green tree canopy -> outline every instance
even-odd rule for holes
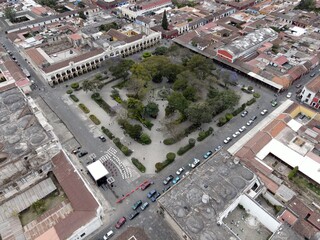
[[[167,53],[168,49],[168,48],[164,46],[159,46],[161,47],[157,47],[153,53],[155,55],[165,55]]]
[[[157,104],[154,102],[150,102],[145,106],[144,111],[144,113],[149,116],[155,118],[157,117],[159,110],[158,104]]]
[[[169,25],[166,13],[166,9],[163,13],[162,24],[161,22],[162,27],[164,30],[168,30]]]
[[[174,109],[179,110],[183,115],[189,104],[188,100],[182,95],[182,93],[174,91],[171,95],[169,95],[167,99],[168,101],[168,106]]]
[[[143,104],[142,103],[139,99],[132,98],[128,98],[127,102],[128,114],[130,118],[139,119],[142,115],[144,108]]]
[[[186,111],[186,115],[188,119],[189,120],[194,123],[200,124],[201,123],[207,123],[211,122],[212,118],[211,110],[209,105],[207,102],[201,101],[203,102],[191,103],[189,106]]]
[[[6,7],[4,10],[4,12],[5,18],[9,19],[11,22],[15,22],[16,18],[16,12],[13,7]]]
[[[184,92],[182,92],[184,97],[188,100],[193,102],[196,101],[196,95],[197,91],[195,87],[191,86],[189,86],[182,91]]]
[[[130,76],[129,71],[133,65],[134,63],[134,61],[130,59],[122,59],[118,64],[110,67],[109,70],[116,79],[121,78],[125,80]]]
[[[205,80],[207,76],[211,73],[211,71],[215,69],[215,66],[213,62],[209,59],[202,56],[198,54],[195,54],[188,60],[187,65],[188,69],[189,69],[195,73],[200,80]]]
[[[98,92],[101,88],[103,85],[101,81],[97,79],[94,79],[90,80],[86,80],[82,82],[82,89],[86,92],[90,91],[93,92]]]
[[[84,11],[80,11],[79,13],[79,17],[83,19],[84,20],[88,19],[87,18],[85,14],[84,15]]]

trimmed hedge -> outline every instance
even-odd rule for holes
[[[242,104],[242,106],[236,109],[232,112],[232,115],[235,116],[239,114],[245,110],[246,106],[246,104]]]
[[[260,98],[260,94],[258,93],[253,93],[253,96],[256,98]]]
[[[70,88],[77,89],[79,88],[79,83],[73,83],[70,85],[72,87]]]
[[[122,126],[126,133],[133,139],[139,143],[144,145],[146,144],[150,144],[151,142],[149,135],[143,132],[142,131],[142,127],[138,124],[133,125],[129,123],[130,122],[124,119],[119,119],[118,122],[120,126]]]
[[[112,140],[112,139],[116,137],[111,133],[111,131],[103,126],[102,125],[101,129],[104,134],[110,139]]]
[[[79,102],[79,100],[75,95],[71,94],[69,95],[71,99],[75,102]]]
[[[133,157],[134,158],[131,158],[132,163],[135,165],[140,172],[145,173],[146,169],[144,165],[137,159]]]
[[[129,148],[122,144],[119,138],[114,138],[113,141],[116,146],[123,152],[125,156],[130,156],[132,154],[132,150],[129,149]]]
[[[256,100],[257,99],[253,98],[251,99],[245,103],[247,104],[245,105],[249,106],[256,102]]]
[[[81,110],[85,113],[86,113],[86,114],[90,112],[90,110],[82,103],[81,103],[78,105]]]
[[[213,133],[213,129],[212,127],[208,127],[210,128],[206,131],[203,131],[199,132],[199,137],[198,135],[197,141],[202,141],[212,134]]]
[[[174,138],[170,138],[164,139],[163,143],[166,145],[171,145],[176,143],[183,139],[183,138],[188,136],[188,135],[192,133],[196,130],[202,125],[200,124],[192,124],[181,132],[177,134],[178,135]]]
[[[155,164],[155,168],[156,168],[155,172],[159,172],[165,168],[165,167],[169,165],[173,162],[174,162],[174,158],[170,158],[170,159],[167,158],[166,160],[162,162],[158,162]],[[167,156],[168,158],[168,154],[169,154],[168,152]],[[175,155],[173,152],[174,156],[175,158]],[[173,156],[172,154],[171,156]]]
[[[72,94],[73,92],[74,91],[70,89],[65,92],[68,94]]]
[[[182,155],[194,147],[194,144],[193,146],[189,144],[188,144],[184,146],[179,148],[177,152],[177,155],[181,156]]]
[[[89,117],[92,121],[94,123],[97,125],[101,124],[101,121],[94,115],[90,115]]]
[[[116,113],[102,98],[99,93],[95,93],[93,94],[92,94],[91,98],[106,112],[111,116],[114,116]]]
[[[170,153],[167,153],[166,158],[168,160],[171,162],[173,162],[175,160],[176,154],[172,152],[168,152]]]

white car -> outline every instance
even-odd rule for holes
[[[192,168],[194,168],[200,164],[200,160],[196,158],[194,158],[194,161],[188,165]]]
[[[230,136],[229,138],[228,136],[223,142],[226,144],[230,142],[231,140]]]
[[[269,110],[265,109],[261,112],[261,115],[265,115],[268,111]]]
[[[180,175],[184,170],[184,168],[182,166],[181,169],[180,167],[176,173],[178,175]]]
[[[238,131],[233,134],[233,138],[236,138],[239,134],[240,136],[240,132]]]
[[[289,98],[293,95],[291,94],[293,93],[289,92],[286,97]]]
[[[250,120],[245,124],[248,126],[250,126],[253,122],[254,121]]]
[[[239,129],[239,132],[242,132],[246,130],[246,128],[247,127],[243,126]]]

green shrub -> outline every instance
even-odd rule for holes
[[[219,121],[217,125],[220,127],[227,123],[227,119],[225,117],[221,117],[220,116]]]
[[[199,132],[199,135],[197,139],[198,141],[202,141],[213,133],[213,129],[212,127],[208,127],[210,128],[206,131],[203,131]]]
[[[123,146],[119,138],[114,138],[113,141],[116,146],[117,146],[120,150],[122,146]]]
[[[110,139],[112,140],[112,139],[116,137],[111,133],[111,131],[103,126],[102,125],[101,129],[106,136]]]
[[[143,144],[150,144],[151,142],[151,140],[148,134],[144,133],[143,132],[140,136],[140,142]]]
[[[151,53],[149,52],[144,52],[143,54],[143,58],[146,58],[151,57]]]
[[[298,170],[298,166],[297,166],[291,170],[288,175],[288,179],[291,180],[295,177],[299,169]]]
[[[127,156],[131,155],[130,154],[130,151],[128,147],[123,145],[120,150]]]
[[[180,157],[182,155],[194,147],[194,145],[193,145],[188,144],[184,146],[179,148],[177,152],[177,153]]]
[[[75,102],[79,102],[79,100],[75,95],[71,94],[69,95],[71,99]]]
[[[91,120],[91,121],[97,125],[98,125],[102,122],[94,115],[90,115],[89,117]]]
[[[90,112],[90,110],[82,103],[81,103],[78,105],[81,110],[85,113],[86,113],[86,114]]]
[[[232,113],[233,116],[237,116],[239,114],[243,111],[245,110],[246,106],[246,104],[242,104],[242,106],[234,110]]]
[[[176,141],[174,138],[166,138],[168,139],[164,139],[163,143],[166,145],[171,145],[177,142]]]
[[[114,143],[118,148],[119,149],[126,155],[124,156],[130,156],[132,154],[132,150],[131,150],[127,147],[122,144],[119,138],[114,138],[113,141]]]
[[[111,116],[114,116],[116,113],[102,98],[99,93],[95,93],[93,94],[92,94],[91,98],[106,112]]]
[[[140,121],[142,124],[150,130],[151,130],[154,124],[149,120],[145,119],[144,119]]]
[[[278,205],[274,205],[274,208],[277,215],[282,209],[282,206]]]
[[[74,91],[70,89],[65,92],[68,94],[72,94],[73,92]]]
[[[245,103],[247,104],[245,105],[249,106],[256,102],[256,100],[257,99],[253,98],[251,99]]]
[[[260,98],[260,94],[258,93],[253,93],[253,96],[256,98]]]
[[[131,158],[133,164],[137,167],[140,172],[144,173],[146,170],[145,166],[137,159],[135,158]]]
[[[172,152],[168,152],[170,153],[167,153],[166,158],[168,161],[173,162],[175,160],[176,154]]]
[[[72,83],[71,86],[71,88],[76,89],[80,88],[79,87],[79,83]]]
[[[253,87],[252,86],[248,86],[248,90],[251,91],[253,90]]]
[[[167,166],[173,162],[174,160],[174,159],[171,161],[169,161],[168,159],[162,162],[159,162],[155,164],[156,172],[160,172],[162,170]]]
[[[46,211],[45,200],[43,199],[41,199],[37,201],[32,204],[31,207],[35,213],[36,212],[37,214],[41,214]]]
[[[227,113],[225,116],[226,120],[229,121],[233,118],[233,115],[231,113]]]
[[[191,147],[195,146],[196,140],[194,138],[190,138],[188,141],[188,143]]]
[[[119,94],[119,91],[115,89],[112,90],[111,98],[112,98],[117,102],[120,104],[122,103],[122,100]]]

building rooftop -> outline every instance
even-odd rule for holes
[[[245,189],[254,181],[255,177],[251,171],[239,164],[235,164],[230,155],[223,151],[220,151],[209,160],[205,162],[192,171],[176,185],[174,186],[158,199],[160,207],[164,208],[184,232],[189,235],[191,239],[202,239],[206,238],[229,239],[234,235],[223,225],[219,226],[217,223],[222,214]],[[208,203],[204,203],[203,198],[209,199]]]
[[[320,90],[320,76],[318,76],[316,77],[309,82],[306,86],[307,89],[315,93],[319,92]]]

